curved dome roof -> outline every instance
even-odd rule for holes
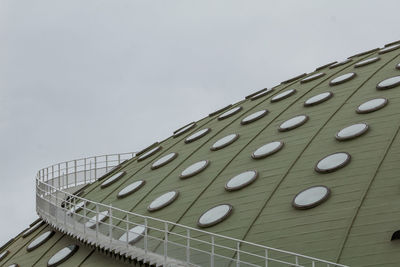
[[[184,126],[169,138],[150,147],[106,177],[122,171],[126,174],[106,187],[102,186],[103,179],[86,187],[83,197],[97,202],[110,203],[115,207],[227,236],[267,246],[286,250],[352,266],[398,266],[400,262],[400,241],[391,241],[392,234],[400,228],[399,198],[400,148],[400,73],[397,67],[400,62],[400,49],[388,48],[361,53],[333,66],[329,64],[306,76],[302,75],[284,82],[271,90],[256,92],[243,100],[196,122]],[[19,237],[6,247],[10,252],[1,263],[26,262],[41,262],[74,240],[57,232],[36,254],[30,254],[21,248],[29,242]],[[108,258],[86,248],[78,250],[68,261],[86,266],[106,266],[102,259]],[[146,181],[141,187],[123,198],[118,198],[118,193],[136,181]],[[257,149],[266,156],[251,157]],[[228,182],[238,187],[233,190],[226,190]],[[156,210],[148,208],[155,200],[158,206]],[[36,233],[48,231],[44,225]],[[158,168],[151,167],[157,162],[163,162]],[[196,139],[186,142],[187,138],[194,135]],[[217,142],[222,145],[217,149],[212,149]],[[167,192],[178,192],[169,198]],[[381,59],[365,61],[377,57]]]

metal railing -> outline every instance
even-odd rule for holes
[[[37,213],[47,222],[56,228],[86,242],[130,258],[156,265],[173,266],[261,266],[271,267],[273,266],[348,267],[343,265],[303,255],[261,245],[212,233],[167,221],[138,214],[100,203],[72,194],[72,190],[96,181],[124,161],[133,158],[135,153],[124,153],[86,158],[56,164],[40,170],[36,177],[36,205]]]

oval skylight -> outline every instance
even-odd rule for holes
[[[400,85],[400,76],[395,76],[384,80],[379,83],[378,82],[377,88],[378,90],[382,90],[389,89],[396,87],[399,85]]]
[[[185,139],[185,143],[190,143],[201,138],[207,134],[211,131],[211,128],[206,128],[202,129],[191,135]]]
[[[119,180],[125,173],[126,172],[122,171],[120,172],[119,172],[113,175],[102,183],[101,186],[101,188],[105,188],[109,186]]]
[[[9,267],[19,267],[19,265],[15,263],[8,266]]]
[[[171,191],[166,193],[165,193],[157,198],[151,202],[147,209],[150,211],[150,212],[159,210],[167,206],[173,202],[178,196],[179,195],[178,191]]]
[[[242,118],[241,124],[244,125],[248,124],[257,120],[265,116],[268,112],[268,110],[260,110],[248,116],[243,119]]]
[[[128,233],[124,233],[118,240],[126,243],[127,242],[132,245],[133,244],[137,242],[144,236],[145,232],[146,229],[144,225],[138,225],[130,229]]]
[[[396,66],[397,67],[395,68],[400,70],[400,64],[399,62]]]
[[[181,172],[183,173],[180,174],[180,178],[183,179],[191,177],[201,172],[205,169],[206,169],[209,164],[209,161],[207,160],[202,160],[191,165]]]
[[[140,156],[140,157],[136,160],[141,161],[148,158],[156,153],[161,150],[162,147],[160,146],[156,146],[156,147],[146,152]]]
[[[351,59],[347,59],[339,62],[337,62],[329,66],[330,69],[332,69],[345,64],[350,63],[348,62],[352,61]]]
[[[261,159],[271,155],[277,152],[283,147],[284,143],[280,141],[273,141],[275,142],[271,142],[262,146],[252,153],[252,158],[257,159]]]
[[[75,245],[70,245],[60,250],[49,259],[47,266],[49,267],[53,267],[58,265],[66,261],[72,256],[76,253],[75,252],[79,249],[79,246]]]
[[[95,215],[85,223],[85,227],[88,228],[93,228],[95,227],[97,223],[96,222],[97,216]],[[98,221],[101,222],[105,221],[108,218],[109,212],[108,210],[100,212],[99,211],[98,217]]]
[[[226,219],[232,212],[232,206],[228,204],[223,204],[214,207],[208,210],[202,214],[198,220],[198,226],[203,228],[212,226]]]
[[[385,98],[376,98],[363,103],[357,108],[356,112],[361,114],[373,112],[382,108],[386,106],[388,102],[389,101]]]
[[[347,165],[350,161],[351,157],[348,153],[344,152],[340,152],[332,154],[331,154],[325,157],[318,162],[315,168],[316,171],[320,173],[327,173],[335,171]]]
[[[218,117],[218,120],[222,120],[232,116],[237,113],[241,111],[242,109],[241,105],[231,109],[222,114]]]
[[[181,135],[190,130],[196,126],[196,123],[194,122],[191,123],[179,129],[174,132],[173,137],[177,137]]]
[[[354,124],[344,128],[337,133],[336,135],[336,139],[341,141],[348,140],[355,138],[362,135],[363,134],[369,129],[368,125],[365,123],[357,123],[359,124]]]
[[[81,202],[76,203],[76,205],[75,205],[71,208],[68,210],[67,215],[73,215],[71,214],[76,213],[83,209],[84,205],[85,207],[85,202],[83,201],[79,201]]]
[[[320,204],[327,200],[330,195],[330,189],[325,186],[313,186],[302,191],[295,196],[292,202],[292,206],[297,209],[309,209],[319,205]]]
[[[302,79],[300,82],[301,83],[306,83],[317,79],[325,75],[325,73],[321,72],[319,72]]]
[[[355,68],[362,67],[368,65],[377,61],[380,60],[380,57],[376,56],[376,57],[369,58],[358,62],[354,65]]]
[[[258,176],[258,172],[254,170],[249,170],[251,171],[246,171],[237,175],[236,176],[232,178],[226,183],[225,188],[228,191],[233,191],[238,190],[250,184],[256,180]]]
[[[393,45],[380,49],[379,54],[383,54],[389,52],[390,52],[399,48],[400,48],[400,44],[397,44]]]
[[[22,237],[24,238],[31,234],[33,232],[37,230],[44,222],[41,220],[31,227],[24,232],[22,233]]]
[[[27,247],[27,251],[29,252],[35,249],[43,244],[52,237],[55,233],[54,231],[47,231],[32,241]]]
[[[213,151],[221,149],[233,143],[234,142],[239,138],[239,134],[230,134],[220,139],[212,145],[210,149]]]
[[[357,75],[353,72],[350,72],[337,77],[331,80],[329,84],[332,86],[338,85],[346,82],[354,78]]]
[[[285,99],[296,93],[296,89],[291,89],[287,90],[274,96],[270,101],[272,103],[277,102],[281,100]]]
[[[145,183],[145,181],[144,180],[140,180],[132,183],[127,186],[120,191],[117,196],[119,198],[123,198],[135,192],[141,188]]]
[[[1,253],[0,254],[0,262],[2,260],[10,253],[9,250],[6,250]]]
[[[302,125],[307,122],[308,118],[308,116],[304,115],[300,115],[295,117],[294,117],[286,121],[281,124],[278,130],[282,132],[288,131],[296,128]]]
[[[162,157],[156,161],[152,164],[151,169],[156,169],[161,167],[167,164],[175,159],[178,155],[178,153],[172,152]]]
[[[326,101],[326,100],[330,99],[333,95],[333,93],[331,92],[326,92],[319,94],[312,97],[308,99],[304,102],[304,106],[307,107],[316,105]]]
[[[250,100],[254,101],[255,100],[267,95],[273,91],[274,89],[272,88],[268,88],[270,89],[266,89],[266,90],[259,93],[251,97]]]

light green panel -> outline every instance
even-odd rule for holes
[[[347,234],[347,229],[358,201],[379,163],[376,159],[381,159],[388,145],[390,137],[397,128],[396,123],[390,123],[397,116],[396,103],[391,103],[392,111],[388,108],[369,114],[367,123],[371,125],[371,130],[365,135],[354,140],[343,142],[339,142],[334,139],[335,132],[346,126],[365,120],[366,116],[357,114],[355,110],[360,103],[358,99],[377,97],[381,92],[375,89],[376,84],[385,78],[394,76],[393,61],[385,66],[380,72],[373,76],[349,99],[323,128],[301,156],[289,173],[260,215],[246,237],[246,240],[275,247],[280,247],[300,253],[335,261],[341,246]],[[332,189],[332,196],[327,202],[315,208],[304,211],[293,210],[290,205],[295,194],[310,186],[320,184],[326,185]],[[332,152],[347,151],[352,155],[352,162],[346,167],[331,174],[318,174],[313,169],[318,160]],[[378,67],[397,55],[393,54],[382,55],[382,60],[371,65],[354,70],[359,75],[353,80],[333,88],[351,92],[356,89],[351,83],[361,79],[370,77]],[[327,105],[336,101],[340,94],[336,93],[334,98],[325,103],[309,109],[319,109],[321,113],[325,112]],[[310,219],[315,217],[321,218],[317,224],[310,223]],[[270,238],[270,233],[280,233],[279,238]],[[277,219],[283,216],[284,220],[278,224]],[[385,117],[382,121],[383,112],[388,112]],[[353,104],[353,99],[357,101],[357,105]]]

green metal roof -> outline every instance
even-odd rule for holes
[[[197,121],[195,127],[176,137],[171,137],[159,143],[162,149],[146,159],[139,161],[134,158],[124,163],[120,170],[127,172],[120,180],[103,189],[100,185],[104,180],[94,183],[86,188],[83,197],[137,213],[162,219],[197,228],[197,221],[206,210],[219,204],[230,204],[233,208],[232,214],[221,222],[206,229],[211,232],[268,246],[286,250],[352,266],[400,266],[400,241],[391,241],[392,234],[400,228],[399,198],[400,194],[400,138],[399,134],[400,118],[400,87],[384,90],[376,90],[377,84],[383,80],[400,75],[396,65],[400,63],[400,48],[383,54],[375,50],[353,57],[351,61],[333,68],[325,67],[309,75],[321,72],[326,74],[308,82],[301,82],[302,77],[280,84],[269,94],[254,100],[248,98],[235,104],[229,108],[242,107],[241,111],[221,121],[217,117],[226,110]],[[11,252],[0,264],[7,266],[14,262],[22,266],[43,266],[54,253],[66,245],[79,242],[58,232],[42,246],[30,253],[24,248],[33,238],[50,227],[43,226],[27,238],[18,237],[5,248]],[[86,246],[81,246],[77,253],[60,266],[101,266],[122,265],[123,261],[118,260]],[[323,185],[331,189],[331,195],[326,201],[311,209],[299,210],[292,207],[292,199],[302,190],[315,185]],[[334,152],[348,152],[351,156],[350,164],[331,173],[317,173],[314,168],[319,160]],[[229,179],[247,170],[256,170],[259,176],[253,183],[237,191],[227,191],[224,187]],[[361,122],[368,124],[369,130],[363,135],[348,141],[337,141],[334,136],[340,129]],[[263,159],[254,160],[250,155],[261,146],[272,141],[281,141],[285,144],[280,151]],[[164,193],[173,190],[180,192],[178,198],[167,206],[157,211],[149,212],[147,208],[154,199]],[[365,114],[356,113],[357,107],[366,101],[379,97],[388,98],[388,106],[376,111]],[[209,166],[203,171],[187,179],[179,179],[181,172],[187,167],[201,160],[209,160]],[[278,131],[279,126],[287,120],[302,114],[309,116],[309,120],[297,128],[284,132]],[[117,198],[117,192],[136,180],[145,180],[146,184],[133,194],[121,199]],[[216,141],[230,134],[239,134],[239,138],[230,145],[215,151],[209,149]],[[333,93],[333,97],[322,103],[308,107],[302,104],[311,97],[329,91]],[[150,168],[153,162],[173,151],[179,155],[166,165],[156,169]],[[240,120],[261,109],[269,110],[267,115],[249,124],[242,125]],[[355,78],[334,86],[329,85],[331,80],[349,72],[357,73]],[[183,142],[187,137],[204,128],[211,128],[210,132],[199,139],[189,143]],[[271,103],[271,97],[289,89],[296,89],[296,93],[280,101]],[[381,59],[365,66],[354,68],[355,63],[378,55]]]

